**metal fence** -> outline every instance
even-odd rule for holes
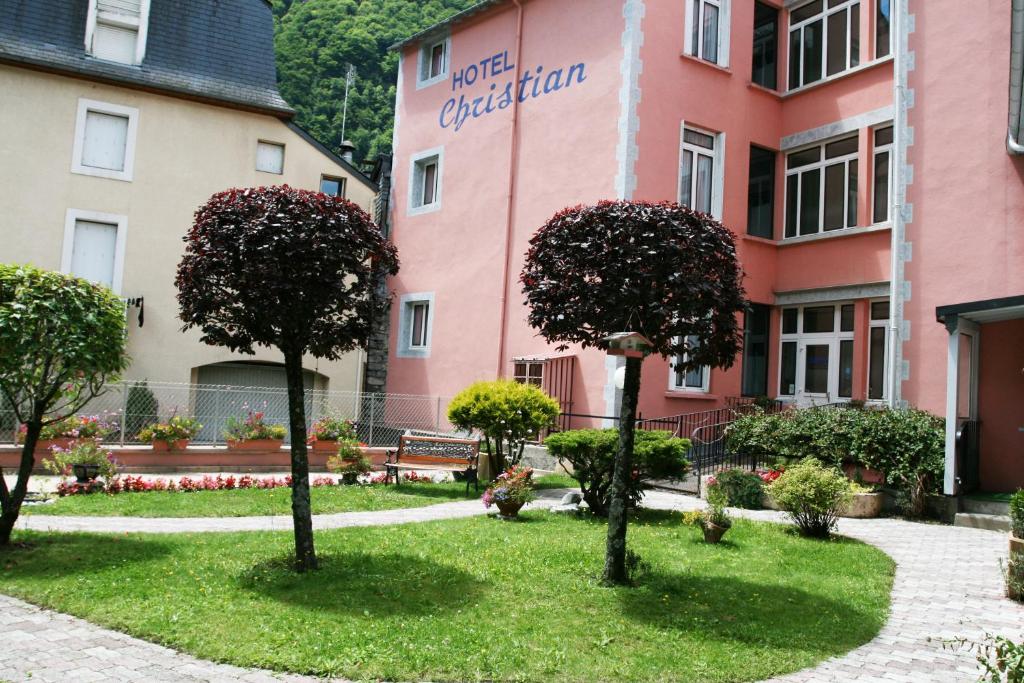
[[[224,432],[231,418],[244,419],[250,411],[263,412],[265,423],[289,426],[287,389],[203,384],[184,384],[149,382],[123,382],[108,385],[104,393],[91,401],[79,414],[97,416],[115,431],[104,440],[110,444],[130,445],[141,443],[139,432],[148,425],[177,415],[195,417],[204,426],[192,442],[197,445],[221,445],[225,443]],[[373,448],[397,446],[399,436],[409,431],[446,435],[459,433],[447,421],[448,397],[374,393],[305,390],[306,429],[316,420],[327,416],[353,420],[360,440]],[[14,443],[18,426],[11,411],[0,406],[0,443]]]

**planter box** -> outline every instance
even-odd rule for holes
[[[310,450],[316,452],[326,452],[334,454],[338,449],[338,444],[337,440],[322,440],[318,439],[310,444]]]
[[[182,439],[171,442],[169,442],[162,440],[154,440],[151,444],[152,452],[162,452],[181,451],[185,450],[190,442],[188,439]]]
[[[1018,538],[1011,534],[1009,541],[1009,551],[1011,555],[1017,554],[1024,557],[1024,539]]]
[[[854,495],[851,501],[840,514],[841,517],[854,518],[874,518],[879,516],[883,510],[885,499],[885,495],[881,492],[873,492],[871,493],[858,493]]]
[[[283,440],[271,439],[248,439],[250,440],[239,441],[227,440],[227,447],[229,451],[261,451],[280,450],[283,445]]]

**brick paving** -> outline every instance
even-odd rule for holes
[[[987,632],[1024,638],[1024,607],[1004,599],[998,561],[1007,554],[1006,534],[973,529],[883,519],[840,521],[840,533],[876,545],[895,559],[897,566],[890,618],[878,637],[862,647],[810,669],[774,679],[773,683],[865,682],[948,683],[978,680],[978,670],[971,654],[943,649],[942,640],[959,636],[976,638]],[[276,681],[305,682],[316,679],[241,668],[204,661],[5,596],[0,598],[0,681],[172,681],[249,682]],[[171,532],[191,531],[229,531],[289,528],[290,518],[191,519],[63,518],[34,516],[25,520],[23,528],[62,530]],[[392,524],[476,515],[483,512],[478,500],[402,510],[317,516],[316,528]],[[666,509],[697,509],[702,503],[698,499],[655,490],[647,495],[647,506]],[[782,514],[769,511],[736,511],[737,515],[764,521],[784,521]],[[542,508],[557,500],[558,492],[547,492],[535,505]]]

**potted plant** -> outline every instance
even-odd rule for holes
[[[139,433],[139,439],[146,443],[150,443],[154,451],[184,450],[188,445],[189,441],[202,429],[202,425],[194,418],[178,416],[173,416],[165,423],[156,423],[143,428]]]
[[[117,466],[112,453],[101,448],[95,440],[84,440],[71,443],[68,448],[52,447],[50,457],[44,460],[44,467],[54,475],[67,476],[73,473],[76,478],[75,486],[84,487],[87,491],[102,489],[102,485],[96,482],[97,477],[103,476],[104,481],[109,482],[117,472]]]
[[[98,416],[84,416],[74,415],[48,425],[44,425],[40,433],[36,449],[49,450],[55,447],[67,449],[75,442],[87,440],[100,441],[117,431],[115,426],[105,421]],[[18,434],[18,443],[22,443],[27,432],[27,425],[21,425]]]
[[[228,419],[224,435],[227,441],[228,448],[234,450],[263,450],[280,448],[287,433],[286,427],[279,425],[267,424],[264,420],[264,412],[250,411],[245,419],[234,417]]]
[[[727,502],[727,494],[720,485],[715,484],[708,487],[707,498],[708,507],[700,513],[699,524],[703,532],[705,543],[717,544],[732,525],[732,521],[725,509]]]
[[[1007,580],[1008,596],[1015,600],[1024,600],[1024,488],[1011,495],[1010,503],[1011,533],[1009,543],[1009,560],[1007,568]]]
[[[310,429],[307,442],[313,451],[328,451],[338,452],[339,444],[345,443],[358,444],[354,422],[350,420],[333,417],[324,417],[313,423]]]
[[[358,483],[359,476],[371,472],[371,464],[369,459],[363,454],[356,451],[355,457],[343,457],[340,455],[333,456],[327,460],[327,468],[331,471],[341,475],[343,484],[350,485]]]
[[[525,504],[535,499],[532,480],[533,468],[521,466],[513,466],[500,474],[487,488],[482,496],[482,500],[486,508],[496,505],[499,511],[498,518],[505,520],[510,520],[518,518],[518,513]]]
[[[849,502],[840,512],[840,517],[853,518],[876,518],[880,515],[884,506],[885,495],[875,487],[851,481],[850,487],[851,497]]]

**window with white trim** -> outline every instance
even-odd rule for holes
[[[135,144],[139,109],[80,98],[76,118],[76,130],[73,146],[72,173],[102,177],[126,181],[132,181]]]
[[[436,148],[414,155],[411,162],[409,191],[410,195],[409,214],[423,213],[439,209],[441,204],[443,160],[443,148]]]
[[[424,87],[446,79],[449,71],[450,57],[450,36],[439,40],[427,42],[421,45],[419,52],[417,76],[417,87]]]
[[[396,351],[397,357],[412,358],[424,358],[429,357],[432,340],[432,331],[434,315],[434,294],[429,292],[403,294],[399,300],[398,342]]]
[[[541,361],[524,359],[514,359],[514,366],[513,379],[517,382],[525,384],[531,384],[540,388],[543,383],[545,361]]]
[[[125,238],[127,223],[127,217],[73,209],[69,209],[66,215],[64,239],[61,261],[61,271],[107,287],[119,293],[122,285]]]
[[[788,154],[786,162],[786,206],[785,237],[790,238],[857,226],[858,137],[853,136],[819,145]]]
[[[875,57],[878,59],[888,56],[892,50],[891,39],[891,4],[890,0],[876,0],[875,45]]]
[[[814,403],[828,402],[834,399],[850,399],[853,395],[853,380],[855,313],[855,303],[834,303],[830,302],[782,309],[780,356],[780,374],[779,395],[806,399]]]
[[[888,396],[887,383],[888,371],[888,326],[890,314],[890,304],[888,299],[870,302],[870,315],[868,352],[869,356],[868,367],[868,389],[867,396],[868,400],[885,400]]]
[[[144,58],[145,52],[150,0],[90,0],[87,18],[85,42],[86,52],[95,58],[132,65],[140,64]]]
[[[789,11],[789,89],[795,89],[847,70],[859,65],[860,37],[860,0],[814,0]]]
[[[283,174],[284,164],[285,144],[260,140],[257,144],[256,155],[256,170],[262,172],[277,174]]]
[[[320,192],[331,196],[344,198],[346,191],[346,179],[342,177],[338,177],[322,175],[320,183]]]
[[[684,353],[675,357],[670,365],[669,386],[670,391],[708,392],[710,380],[710,366],[701,366],[688,370],[684,369],[689,354]],[[700,344],[699,336],[691,335],[686,338],[686,345],[688,349],[696,350]]]
[[[411,323],[409,327],[409,341],[408,345],[410,349],[425,349],[428,345],[428,326],[430,310],[430,304],[426,301],[421,302],[413,302],[409,304],[410,308]]]
[[[730,11],[730,0],[687,0],[686,11],[686,29],[684,50],[687,54],[724,67],[728,66]]]
[[[874,129],[873,180],[873,208],[872,213],[873,223],[884,223],[890,219],[890,203],[892,175],[893,125]]]
[[[719,217],[721,213],[721,198],[723,173],[722,164],[722,135],[683,125],[681,134],[679,194],[679,204],[689,207],[694,210]]]

